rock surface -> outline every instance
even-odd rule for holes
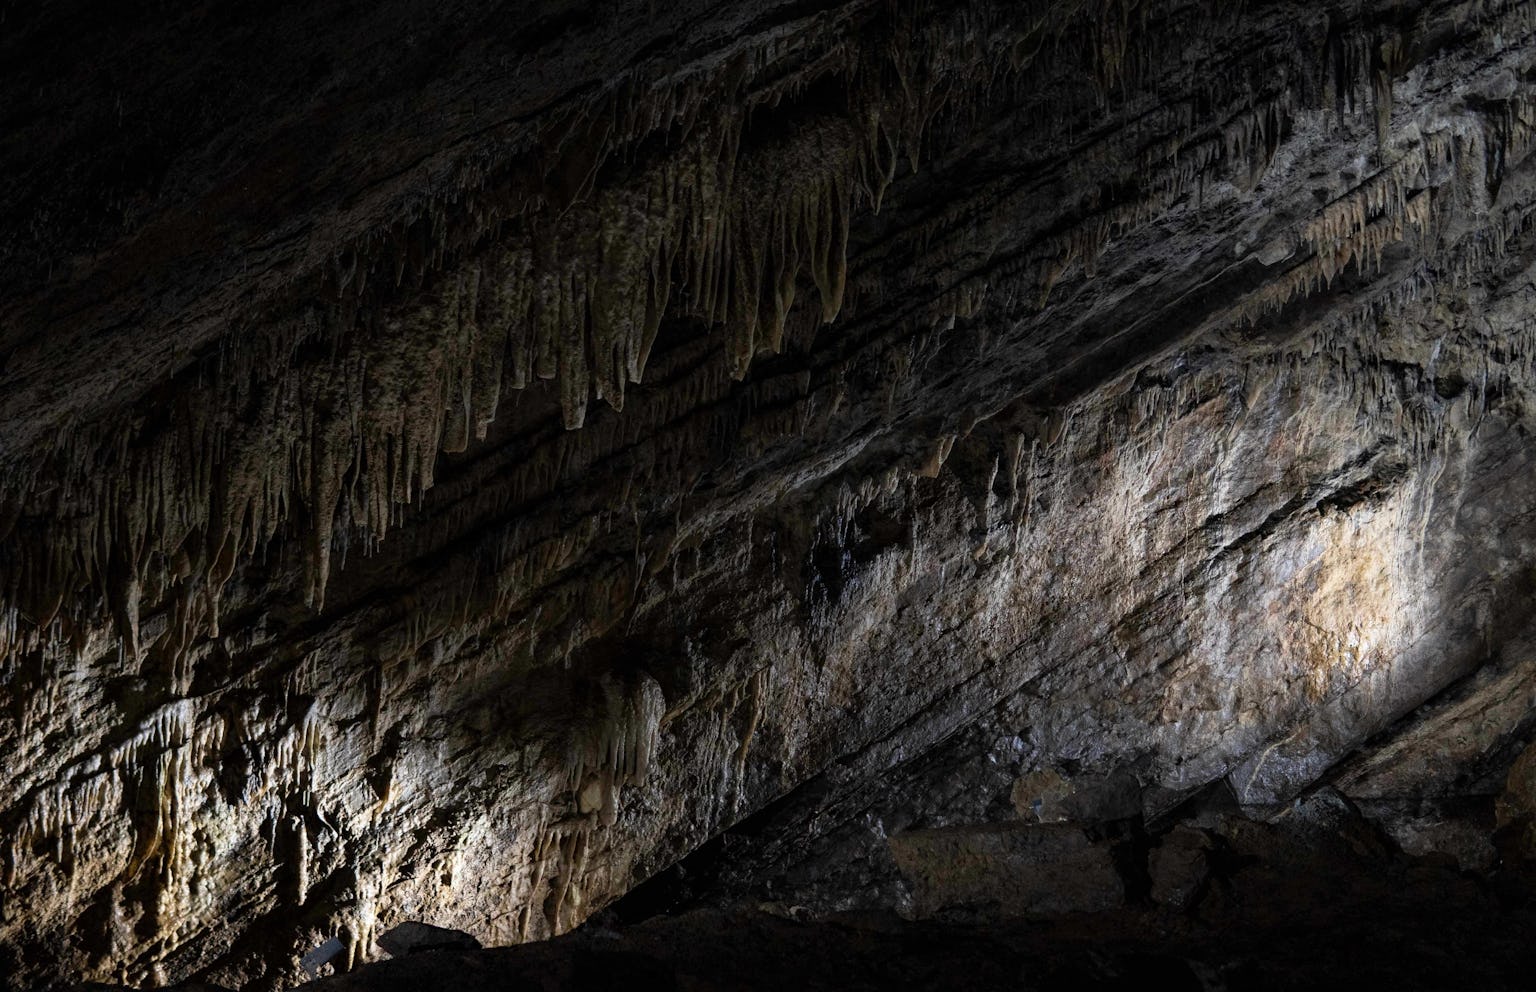
[[[1215,4],[1195,0],[975,1],[934,9],[904,2],[480,2],[94,12],[67,1],[5,9],[0,103],[0,445],[0,970],[14,986],[193,979],[269,990],[301,980],[301,955],[334,937],[354,966],[399,922],[428,918],[494,945],[559,934],[707,844],[719,879],[841,908],[901,899],[888,836],[995,817],[1022,775],[1134,776],[1150,819],[1219,784],[1237,804],[1282,807],[1327,776],[1354,802],[1495,797],[1532,733],[1528,626],[1536,598],[1536,324],[1530,317],[1536,262],[1536,18],[1511,0]]]
[[[1175,909],[1185,909],[1196,905],[1210,879],[1213,845],[1204,832],[1185,826],[1180,826],[1169,833],[1149,854],[1150,897],[1155,903]]]
[[[392,956],[399,957],[417,953],[454,948],[465,949],[478,949],[481,945],[474,937],[463,932],[414,921],[408,921],[397,925],[377,938],[376,944]]]
[[[992,915],[1011,916],[1099,911],[1117,907],[1126,901],[1126,888],[1110,844],[1091,841],[1080,827],[1062,824],[1030,825],[1008,824],[949,828],[904,833],[890,838],[894,860],[914,888],[913,911],[918,919],[983,908]]]
[[[1091,775],[1068,779],[1053,771],[1036,771],[1017,780],[1010,792],[1013,804],[1023,818],[1044,823],[1071,822],[1081,824],[1099,824],[1138,818],[1145,812],[1140,783],[1130,771],[1122,768],[1106,775]]]
[[[1435,861],[1414,859],[1383,848],[1367,856],[1342,856],[1361,821],[1325,792],[1267,824],[1228,816],[1210,834],[1181,823],[1161,838],[1151,855],[1202,852],[1208,874],[1196,898],[1183,904],[1116,904],[1097,911],[1017,918],[1018,906],[974,903],[966,921],[902,920],[887,913],[862,912],[805,923],[741,908],[697,910],[624,927],[602,918],[554,941],[474,953],[433,954],[363,967],[352,974],[316,983],[316,992],[452,988],[597,989],[617,986],[657,989],[1097,989],[1270,990],[1356,986],[1428,990],[1465,986],[1500,990],[1525,988],[1536,954],[1526,937],[1536,909],[1529,889],[1502,889]],[[1066,836],[1060,826],[1007,825],[970,831],[969,846],[979,837]],[[953,849],[961,831],[934,832],[919,839],[926,858],[940,837]],[[1169,880],[1184,872],[1164,870],[1153,874]],[[1060,868],[1079,856],[1067,849]]]

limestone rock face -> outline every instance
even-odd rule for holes
[[[376,938],[406,920],[429,920],[493,945],[561,934],[713,838],[735,837],[731,865],[810,896],[850,864],[870,898],[895,891],[887,837],[1008,811],[1013,781],[1042,770],[1135,780],[1148,818],[1217,786],[1240,805],[1282,806],[1326,776],[1360,806],[1494,798],[1531,735],[1530,618],[1536,611],[1536,279],[1536,18],[1515,0],[1210,3],[1202,0],[709,2],[393,0],[381,6],[120,10],[102,19],[73,2],[8,7],[0,40],[0,218],[0,953],[0,973],[19,988],[85,980],[288,987],[310,949],[338,941],[337,971],[381,955]]]

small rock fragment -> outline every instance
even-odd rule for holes
[[[331,963],[343,954],[346,949],[344,944],[336,937],[331,937],[304,955],[300,960],[300,965],[310,978],[317,977],[324,966]]]

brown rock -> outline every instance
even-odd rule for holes
[[[1065,822],[1071,818],[1064,804],[1066,799],[1072,794],[1072,785],[1059,773],[1049,770],[1038,770],[1015,780],[1011,792],[1011,799],[1020,816],[1028,821],[1043,823],[1054,823]]]
[[[1056,914],[1109,909],[1124,903],[1126,892],[1109,844],[1092,842],[1080,828],[1068,825],[989,824],[907,832],[890,838],[890,848],[897,864],[914,888],[914,912],[917,917],[931,917],[949,910],[972,910],[999,917]]]
[[[1107,774],[1067,776],[1052,770],[1039,770],[1017,779],[1011,791],[1011,799],[1020,816],[1029,821],[1044,823],[1072,822],[1087,825],[1099,824],[1138,817],[1142,814],[1141,785],[1133,774],[1123,769]]]

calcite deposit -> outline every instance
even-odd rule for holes
[[[272,990],[312,977],[300,960],[320,946],[336,972],[385,956],[377,938],[406,922],[454,928],[491,947],[555,936],[709,851],[714,895],[786,900],[808,912],[911,906],[886,840],[900,831],[1015,818],[1015,781],[1056,782],[1078,817],[1104,781],[1151,826],[1213,799],[1268,816],[1325,783],[1406,850],[1492,872],[1536,849],[1530,751],[1536,720],[1536,7],[1523,0],[1133,0],[432,2],[92,10],[70,0],[0,11],[0,730],[0,975],[14,988],[193,980]]]

